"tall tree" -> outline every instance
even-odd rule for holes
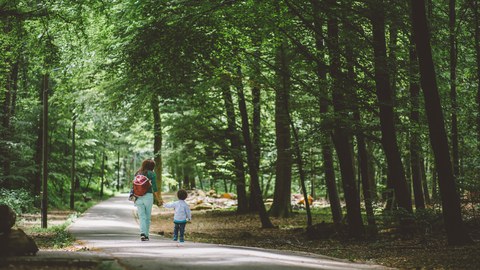
[[[244,93],[243,78],[241,67],[237,66],[235,85],[237,89],[238,101],[239,105],[239,109],[241,117],[242,134],[247,154],[247,160],[248,168],[250,175],[250,184],[252,185],[252,189],[253,193],[250,196],[254,196],[256,205],[258,206],[260,220],[262,224],[262,228],[270,228],[274,227],[270,220],[263,201],[263,198],[260,186],[258,171],[255,165],[255,157],[254,155],[250,132],[250,128],[248,115],[245,97]]]
[[[247,200],[246,189],[245,170],[243,161],[241,145],[239,135],[236,126],[235,114],[235,110],[231,93],[230,88],[230,79],[227,74],[223,74],[221,78],[222,92],[225,106],[225,110],[227,115],[227,138],[229,138],[231,146],[231,150],[230,151],[234,161],[235,171],[234,171],[237,189],[238,202],[237,211],[239,213],[246,213],[248,210],[248,202]]]
[[[288,106],[291,84],[289,65],[289,57],[287,51],[287,45],[284,39],[277,49],[276,60],[277,69],[276,72],[278,83],[275,89],[275,128],[276,138],[275,142],[277,151],[276,170],[276,177],[274,199],[270,212],[271,216],[282,217],[289,217],[291,214],[291,208],[292,156],[290,127],[288,119]]]
[[[451,112],[451,137],[452,151],[453,171],[454,175],[458,180],[460,167],[459,148],[458,120],[457,114],[458,112],[457,95],[457,91],[456,87],[457,83],[457,65],[456,30],[456,0],[449,0],[449,39],[450,61],[450,98],[452,107]]]
[[[319,106],[323,124],[321,142],[323,162],[323,168],[325,176],[325,180],[333,221],[337,226],[341,223],[342,217],[342,211],[335,178],[335,174],[333,158],[332,139],[332,131],[330,125],[327,125],[327,116],[329,111],[328,90],[325,86],[327,81],[327,66],[325,62],[325,47],[323,25],[321,16],[320,1],[318,0],[312,0],[311,3],[313,12],[313,16],[315,31],[315,46],[317,53],[317,67],[316,71],[318,82],[320,88],[319,95]]]
[[[451,163],[447,137],[437,84],[430,42],[430,34],[427,21],[425,4],[425,0],[412,0],[411,2],[413,33],[418,56],[421,79],[421,84],[423,92],[428,123],[430,140],[434,154],[436,169],[438,173],[439,186],[441,195],[443,215],[449,245],[462,245],[469,244],[473,242],[464,227],[462,219],[460,204],[460,200],[457,189]]]
[[[410,213],[412,212],[412,204],[399,149],[398,147],[395,124],[395,118],[393,108],[393,95],[388,70],[385,35],[385,13],[383,1],[371,2],[371,21],[373,29],[374,64],[375,70],[375,76],[376,92],[380,109],[380,120],[382,136],[382,145],[386,156],[388,168],[388,177],[393,180],[395,196],[398,206]]]
[[[162,148],[162,128],[161,115],[159,103],[160,103],[159,98],[156,94],[152,94],[151,102],[151,106],[153,115],[154,125],[154,132],[153,130],[154,138],[153,150],[155,163],[156,183],[158,188],[158,192],[156,198],[160,203],[162,203],[162,175],[163,171]]]
[[[411,102],[410,117],[413,126],[410,135],[410,160],[413,189],[416,210],[425,208],[425,203],[422,185],[423,179],[421,163],[422,163],[421,154],[420,133],[419,135],[420,125],[419,109],[420,111],[419,100],[420,88],[418,78],[419,71],[418,70],[418,62],[414,44],[411,45],[409,50],[410,66],[410,86],[409,84]]]
[[[343,188],[347,211],[348,230],[351,237],[363,237],[364,233],[364,228],[361,215],[360,200],[355,183],[355,174],[352,148],[352,138],[347,129],[348,115],[347,104],[343,74],[342,75],[341,66],[339,42],[339,33],[338,20],[336,16],[335,8],[337,5],[337,0],[329,0],[327,3],[329,9],[327,12],[328,49],[330,57],[330,75],[333,81],[332,86],[332,99],[336,120],[333,136],[333,140],[338,157],[342,179]]]

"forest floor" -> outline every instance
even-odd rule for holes
[[[295,211],[291,218],[271,218],[272,222],[277,228],[262,230],[258,215],[252,214],[237,215],[232,209],[221,209],[219,210],[208,210],[192,211],[193,219],[186,227],[186,241],[266,248],[270,249],[299,251],[320,254],[345,259],[356,262],[368,262],[403,269],[480,269],[480,219],[467,221],[467,228],[475,241],[473,245],[462,247],[447,247],[445,235],[441,228],[433,229],[425,237],[415,236],[408,238],[401,238],[395,230],[381,230],[376,238],[365,240],[348,240],[333,233],[328,239],[311,240],[307,236],[305,229],[306,220],[304,210]],[[40,249],[45,250],[64,250],[73,251],[73,238],[67,234],[59,233],[69,224],[69,220],[75,217],[75,213],[68,211],[54,211],[50,216],[55,229],[47,230],[39,230],[34,228],[38,225],[38,218],[34,215],[23,216],[17,226],[23,229],[34,238]],[[173,225],[173,212],[169,209],[154,207],[151,231],[169,238],[172,237]],[[317,224],[329,218],[328,209],[313,209],[313,223]],[[329,233],[327,226],[325,233]]]
[[[421,238],[415,236],[408,239],[402,239],[394,231],[382,232],[374,239],[370,240],[355,241],[342,239],[334,236],[328,239],[316,240],[309,240],[305,231],[305,216],[298,213],[291,218],[283,219],[271,218],[272,222],[277,228],[271,229],[262,229],[258,216],[253,214],[239,215],[232,211],[197,211],[192,213],[192,222],[186,225],[186,241],[203,242],[230,245],[257,247],[282,250],[290,250],[314,253],[345,259],[356,262],[370,262],[381,265],[403,269],[480,269],[480,261],[478,257],[480,253],[480,223],[467,223],[472,235],[476,241],[473,245],[462,247],[447,247],[444,233],[440,231]],[[174,215],[170,212],[162,211],[153,217],[153,232],[165,235],[165,237],[172,237],[173,226],[172,221]]]

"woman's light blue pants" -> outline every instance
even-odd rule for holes
[[[140,233],[146,235],[144,236],[149,237],[149,233],[151,218],[151,214],[153,203],[153,194],[151,193],[146,193],[144,196],[138,197],[135,203],[135,205],[137,208],[138,215],[140,226]]]

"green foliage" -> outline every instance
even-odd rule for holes
[[[29,191],[22,189],[10,189],[0,188],[0,204],[5,204],[9,206],[17,215],[24,213],[30,213],[35,209],[34,204],[34,198]]]

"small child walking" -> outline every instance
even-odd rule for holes
[[[174,233],[173,240],[176,241],[178,240],[181,245],[184,241],[184,235],[186,223],[191,220],[191,213],[190,209],[188,205],[185,201],[188,195],[186,190],[180,189],[177,193],[178,201],[168,203],[163,205],[166,208],[174,208],[175,212],[174,213]]]

